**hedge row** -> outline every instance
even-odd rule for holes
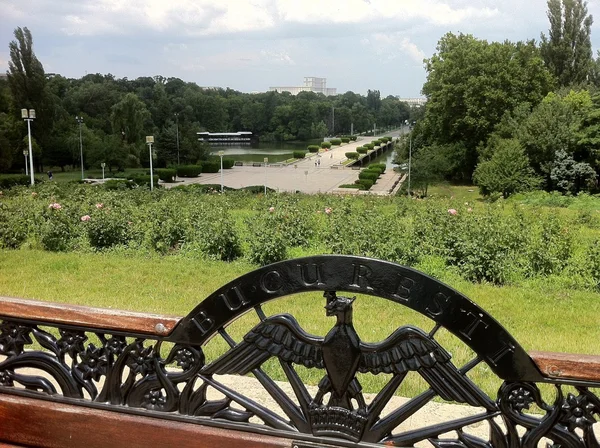
[[[200,175],[202,171],[202,166],[200,165],[184,165],[180,166],[177,166],[176,171],[177,176],[182,177],[196,177]]]
[[[177,174],[177,170],[175,169],[158,169],[157,168],[156,173],[157,174],[159,179],[167,183],[171,183],[175,182],[175,178]]]
[[[25,186],[30,185],[30,176],[26,175],[15,175],[13,176],[7,176],[0,178],[0,189],[8,189],[15,186],[21,185]],[[34,179],[35,183],[39,183],[43,180],[38,179]]]

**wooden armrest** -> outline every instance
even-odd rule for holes
[[[44,302],[0,296],[0,317],[45,321],[49,323],[81,326],[160,336],[168,336],[181,318],[176,316],[160,315],[82,306]]]
[[[600,381],[600,356],[591,355],[556,353],[551,352],[531,351],[529,354],[543,374],[550,378],[563,378],[594,381]]]

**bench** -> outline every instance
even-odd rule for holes
[[[598,447],[596,422],[600,412],[600,357],[526,351],[494,318],[459,292],[413,269],[383,261],[359,257],[329,255],[289,260],[257,269],[221,287],[196,306],[185,318],[48,303],[0,297],[0,442],[0,446],[67,447],[295,447],[372,446],[495,447]],[[398,321],[389,337],[379,342],[363,342],[354,329],[353,320],[364,319],[353,306],[356,293],[390,300],[393,306],[406,307],[428,318],[432,324],[427,330]],[[325,337],[308,334],[294,316],[287,314],[266,315],[263,304],[297,293],[313,293],[315,312],[331,316],[331,328]],[[472,359],[458,366],[437,337],[442,329],[452,333],[473,355]],[[488,395],[468,374],[478,366],[491,370],[501,385],[496,395]],[[429,407],[439,402],[448,402],[470,411],[464,415],[453,412],[442,422],[425,423]],[[419,376],[423,390],[413,398],[400,401],[394,396],[408,376]],[[363,393],[360,381],[366,375],[380,375],[381,387],[373,395]],[[318,373],[318,385],[307,386],[301,377],[304,370]],[[250,377],[266,401],[253,396],[245,380]],[[269,368],[275,366],[286,381],[275,381]],[[374,316],[375,324],[386,316]],[[362,296],[355,300],[377,300]]]

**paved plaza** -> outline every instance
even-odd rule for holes
[[[222,177],[224,186],[238,189],[244,187],[258,185],[264,185],[279,192],[294,192],[298,191],[311,194],[322,193],[339,193],[358,194],[356,189],[340,189],[338,185],[347,184],[353,184],[358,178],[359,170],[344,167],[342,163],[346,158],[344,153],[354,151],[356,147],[370,142],[377,137],[359,137],[357,141],[333,147],[328,151],[317,154],[308,153],[306,159],[287,165],[279,163],[271,164],[266,167],[262,166],[236,166],[228,170],[223,170]],[[391,170],[387,170],[369,192],[376,194],[388,194],[393,187],[398,185],[400,174]],[[175,186],[195,183],[221,185],[221,173],[203,173],[197,178],[187,178],[173,184],[160,184],[168,188]],[[395,138],[401,133],[400,129],[386,134]]]

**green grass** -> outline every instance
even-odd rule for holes
[[[478,187],[465,185],[452,185],[448,183],[439,183],[439,184],[428,186],[428,198],[444,198],[467,202],[471,203],[477,201],[482,201],[483,199],[479,192]]]
[[[53,253],[32,250],[0,251],[0,295],[111,308],[184,316],[218,287],[255,268],[246,262],[227,263],[186,258],[182,256],[164,257],[126,253],[95,254],[71,253]],[[540,350],[598,354],[597,342],[600,337],[600,294],[592,291],[573,290],[549,280],[502,287],[467,282],[449,271],[437,270],[438,277],[469,297],[492,315],[528,350]],[[413,311],[383,299],[359,296],[355,304],[355,326],[363,341],[380,341],[401,325],[413,324],[427,331],[434,325],[429,319]],[[277,300],[264,305],[267,314],[287,312],[295,315],[304,329],[318,335],[325,335],[332,325],[331,319],[324,316],[322,295],[318,293],[305,293]],[[460,365],[474,356],[467,347],[447,332],[442,331],[436,337],[453,355],[455,364]],[[488,393],[494,396],[500,383],[483,364],[474,370],[471,377]],[[228,331],[238,341],[258,320],[252,312],[230,325]],[[387,380],[385,376],[362,375],[361,380],[366,392],[378,390]],[[412,397],[425,387],[421,379],[414,375],[399,392]],[[205,347],[208,360],[215,357],[228,348],[220,338],[215,338]],[[323,373],[314,369],[301,369],[304,380],[315,385]],[[276,363],[269,363],[264,369],[279,379],[285,379]],[[421,269],[432,270],[427,266],[416,266]]]

